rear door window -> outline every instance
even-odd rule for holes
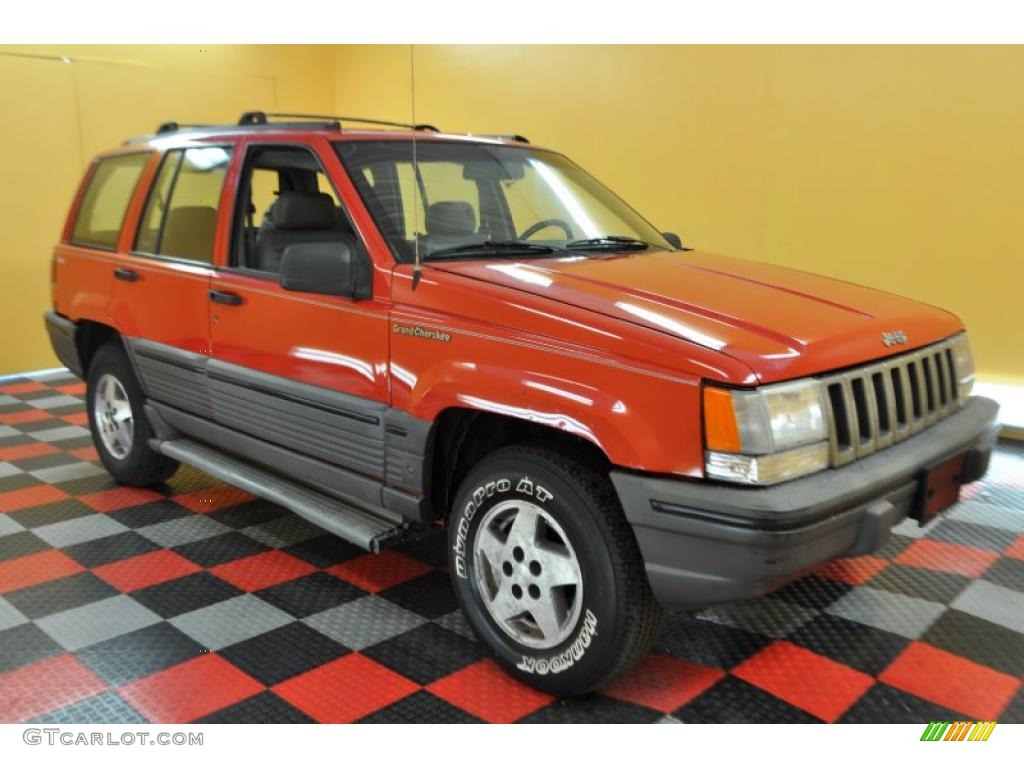
[[[150,153],[135,153],[105,158],[98,162],[87,187],[73,228],[71,240],[73,244],[112,250],[116,247],[127,209],[140,176],[150,157]]]
[[[151,189],[136,238],[135,251],[142,254],[161,255],[208,263],[212,261],[214,238],[221,194],[230,161],[230,149],[221,147],[204,147],[184,150],[171,150],[164,157],[157,177]]]

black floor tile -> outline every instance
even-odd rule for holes
[[[50,503],[11,513],[7,516],[25,528],[31,529],[94,514],[94,510],[76,499],[67,499],[61,501]]]
[[[159,500],[129,507],[107,513],[108,517],[129,528],[136,529],[193,515],[194,513],[178,504],[168,500]]]
[[[64,549],[65,553],[85,567],[94,568],[110,563],[119,561],[161,549],[159,546],[134,531],[127,531],[122,533],[70,546]]]
[[[597,694],[569,699],[559,699],[522,719],[518,722],[533,724],[608,723],[637,724],[656,722],[663,717],[661,712],[628,702]]]
[[[358,722],[368,724],[395,724],[418,723],[447,724],[470,724],[483,722],[477,718],[426,691],[419,691],[387,707],[377,711]]]
[[[475,642],[447,630],[435,624],[429,623],[363,650],[363,654],[421,685],[426,685],[466,666],[484,657],[486,653],[482,646]]]
[[[220,602],[243,594],[242,590],[206,572],[200,572],[132,592],[132,598],[141,604],[166,619]]]
[[[892,564],[868,581],[867,586],[948,605],[970,582],[969,578],[956,574],[895,564]]]
[[[296,622],[279,628],[221,650],[220,655],[242,670],[268,687],[309,671],[348,653],[349,649],[304,624]]]
[[[35,620],[54,613],[78,607],[120,594],[117,590],[90,572],[83,572],[33,586],[7,594],[5,598],[29,619]]]
[[[26,623],[0,632],[0,674],[28,665],[49,657],[63,653],[63,648],[53,640],[34,624]]]
[[[926,631],[921,640],[962,657],[1018,677],[1024,677],[1024,640],[1021,635],[1002,626],[954,609],[949,609]]]
[[[267,724],[274,723],[307,724],[316,722],[270,691],[265,691],[231,706],[220,710],[195,721],[204,724]]]
[[[0,538],[0,562],[38,553],[50,549],[50,545],[29,531],[20,531]]]
[[[383,597],[407,609],[432,619],[451,613],[458,608],[449,574],[433,571],[379,593]]]
[[[674,717],[685,723],[817,723],[822,722],[813,716],[736,677],[728,676],[673,713]]]
[[[264,500],[259,499],[221,509],[206,515],[216,521],[231,528],[239,529],[276,519],[291,514],[288,510]]]
[[[687,612],[673,611],[666,614],[659,636],[654,645],[654,651],[705,666],[729,669],[761,650],[772,642],[771,638],[744,630],[696,618]]]
[[[926,724],[932,721],[954,721],[971,719],[964,715],[937,705],[879,682],[841,716],[839,723],[905,723],[920,724],[922,732]]]
[[[174,551],[201,566],[207,568],[233,561],[269,550],[269,547],[236,531],[233,531],[172,548]]]
[[[351,584],[322,571],[317,572],[261,590],[256,593],[258,597],[298,618],[303,618],[361,597],[366,596],[366,592]]]
[[[853,668],[874,676],[880,674],[906,647],[910,641],[903,637],[839,617],[823,613],[788,635],[787,640]]]
[[[364,550],[337,537],[329,534],[325,534],[287,547],[283,551],[321,568],[325,568],[367,554]]]
[[[204,649],[195,641],[169,624],[162,622],[88,647],[75,653],[76,657],[114,688],[161,671],[198,656]]]

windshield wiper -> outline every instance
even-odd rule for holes
[[[605,235],[597,237],[577,240],[566,243],[565,248],[572,250],[612,249],[617,250],[645,250],[654,245],[645,241],[631,237],[619,235]]]
[[[543,255],[553,253],[562,249],[549,245],[511,240],[488,240],[480,242],[467,243],[431,251],[424,256],[424,260],[456,259],[480,254],[498,256],[535,255]]]

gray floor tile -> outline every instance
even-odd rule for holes
[[[25,616],[2,597],[0,597],[0,631],[25,623],[27,620]]]
[[[770,598],[714,606],[700,612],[697,616],[701,619],[754,632],[771,637],[781,638],[812,619],[818,612],[813,609],[783,600]]]
[[[20,532],[25,528],[5,514],[0,514],[0,537]]]
[[[79,426],[71,425],[64,427],[59,427],[33,432],[25,433],[34,439],[46,442],[56,442],[81,437],[87,437],[91,434],[88,429]]]
[[[73,462],[68,464],[31,471],[28,473],[44,482],[54,484],[105,474],[106,470],[102,465],[85,462]]]
[[[1005,627],[1019,633],[1024,634],[1024,594],[984,580],[980,580],[973,583],[953,601],[952,607],[964,612]]]
[[[291,615],[250,594],[245,594],[171,618],[169,623],[195,640],[207,649],[215,651],[275,629],[296,620]]]
[[[964,501],[948,512],[945,517],[951,520],[999,528],[1018,533],[1024,533],[1024,509],[1015,509],[974,501]]]
[[[36,625],[66,649],[73,651],[131,632],[161,621],[161,617],[144,607],[127,595],[118,595],[77,608],[50,615],[36,621]]]
[[[8,462],[0,462],[0,478],[21,474],[22,470]]]
[[[4,438],[11,437],[21,434],[20,430],[8,425],[0,425],[0,438]]]
[[[231,528],[222,524],[203,515],[196,514],[136,529],[138,533],[162,547],[169,548],[201,540],[229,532]]]
[[[472,629],[460,609],[441,616],[432,621],[437,624],[450,631],[470,639],[476,639]]]
[[[303,619],[309,626],[354,650],[363,649],[415,628],[427,622],[425,618],[402,608],[381,597],[369,595]]]
[[[14,405],[22,401],[12,396],[6,395],[0,395],[0,407],[2,407],[10,405]]]
[[[917,598],[869,587],[857,587],[825,609],[827,613],[913,639],[919,638],[946,609],[944,605]]]
[[[37,399],[24,401],[26,405],[43,410],[71,406],[79,406],[83,405],[83,401],[75,396],[63,395],[53,395]]]
[[[122,533],[130,529],[106,515],[98,514],[92,514],[57,523],[43,526],[33,529],[34,534],[55,548],[62,548]]]
[[[282,548],[323,535],[324,530],[296,515],[289,514],[266,522],[244,528],[241,532],[253,539],[269,546],[277,548]]]

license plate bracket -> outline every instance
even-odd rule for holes
[[[959,501],[966,458],[966,454],[960,454],[926,468],[922,473],[914,509],[911,516],[919,521],[919,525],[923,526],[932,520],[942,511]]]

